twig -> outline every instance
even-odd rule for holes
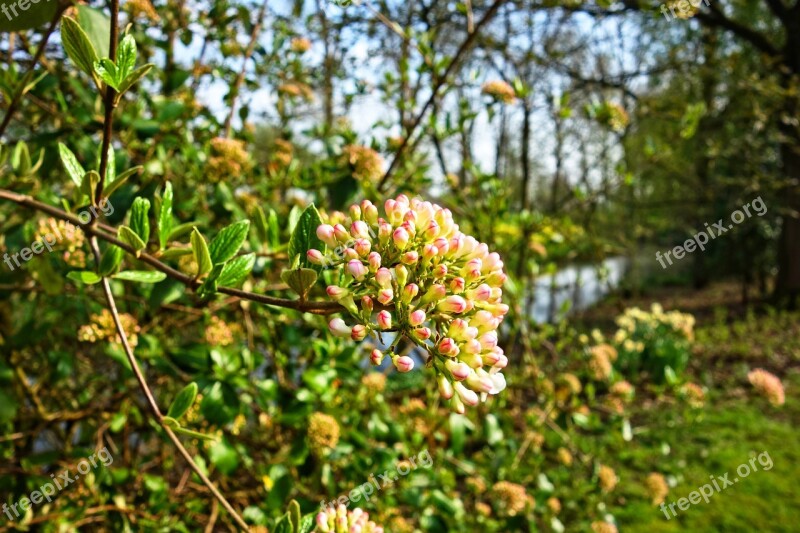
[[[232,121],[235,113],[237,100],[241,86],[244,81],[246,73],[246,66],[255,50],[256,44],[263,25],[263,21],[266,11],[268,0],[264,0],[257,15],[257,21],[252,30],[249,44],[244,57],[242,67],[231,91],[231,101],[229,113],[224,124],[225,134],[225,138],[230,138],[232,133]]]
[[[96,203],[101,201],[109,159],[108,152],[110,147],[113,130],[113,115],[117,102],[115,89],[109,85],[106,88],[106,92],[104,98],[104,123],[100,162],[99,169],[100,178],[97,184],[95,194]],[[119,18],[119,0],[111,0],[111,17],[109,45],[109,57],[113,59],[116,55],[119,27],[118,16]]]
[[[0,199],[6,199],[23,206],[38,210],[59,219],[64,220],[80,227],[85,233],[99,238],[121,248],[135,257],[137,252],[132,247],[113,236],[101,230],[102,224],[98,227],[82,224],[78,217],[62,210],[36,200],[31,197],[0,188]],[[302,301],[279,298],[227,287],[220,287],[216,290],[221,293],[264,304],[316,314],[325,315],[342,311],[345,309],[336,302]],[[176,270],[148,253],[141,252],[137,259],[151,266],[157,270],[193,289],[200,286],[201,282]]]
[[[170,427],[164,423],[164,416],[160,410],[153,394],[141,370],[128,340],[127,335],[122,325],[108,278],[103,277],[101,282],[107,303],[115,324],[116,329],[132,370],[155,418],[162,427],[179,452],[198,476],[241,528],[245,531],[249,529],[247,524],[195,462],[180,440]],[[90,242],[93,253],[98,264],[101,257],[97,237],[92,235]]]
[[[506,0],[495,0],[480,20],[475,26],[473,31],[469,33],[450,62],[443,75],[436,80],[430,96],[417,116],[403,139],[392,160],[389,167],[378,185],[378,191],[383,190],[386,184],[397,167],[405,150],[410,143],[412,137],[424,118],[428,110],[433,104],[438,96],[441,89],[460,63],[462,57],[471,47],[482,27],[486,25],[494,16],[501,6]]]
[[[33,58],[32,63],[29,69],[22,80],[18,89],[9,105],[0,127],[0,139],[3,136],[23,96],[25,89],[32,79],[36,66],[42,58],[48,41],[54,31],[60,17],[66,7],[57,7],[54,16],[49,25],[43,37]]]

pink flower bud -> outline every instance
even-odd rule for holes
[[[433,284],[426,293],[421,299],[421,304],[425,305],[432,302],[441,300],[446,294],[446,289],[443,285],[437,284]]]
[[[490,286],[495,287],[501,287],[505,282],[507,280],[507,276],[501,271],[495,271],[487,276],[486,281]]]
[[[454,384],[454,388],[458,396],[466,405],[473,406],[477,405],[479,402],[479,398],[477,393],[467,388],[460,382],[457,382]]]
[[[356,204],[350,206],[349,211],[350,218],[355,221],[361,219],[362,211],[360,206]]]
[[[450,359],[445,362],[445,366],[451,373],[453,377],[456,381],[462,381],[468,378],[472,374],[474,374],[474,372],[467,364]]]
[[[307,252],[307,258],[310,263],[316,265],[325,265],[325,258],[323,254],[319,250],[313,249],[309,249]]]
[[[353,277],[355,279],[359,281],[363,279],[369,271],[359,259],[352,259],[347,264],[347,270]]]
[[[366,199],[365,203],[362,203],[362,214],[363,218],[368,224],[373,225],[377,223],[379,214],[376,206],[370,202]],[[369,202],[369,203],[365,205],[366,202]]]
[[[376,272],[375,278],[380,287],[385,288],[391,287],[391,283],[392,279],[391,273],[388,269],[384,267],[385,268],[379,268]]]
[[[426,261],[430,261],[438,255],[438,248],[434,245],[430,244],[426,244],[423,249],[423,257]]]
[[[333,318],[329,323],[329,329],[334,336],[341,337],[349,337],[352,332],[352,328],[348,327],[345,323],[343,319],[339,318]]]
[[[469,340],[464,344],[463,349],[463,353],[471,355],[478,354],[482,351],[482,347],[479,341],[473,338]]]
[[[466,385],[472,390],[479,393],[489,393],[493,389],[494,385],[492,381],[488,376],[479,376],[477,373],[473,372],[466,378]]]
[[[498,340],[497,331],[490,331],[481,336],[479,340],[481,345],[484,350],[492,350],[497,346]]]
[[[331,530],[328,524],[328,515],[323,512],[316,514],[316,520],[317,526],[322,533],[330,533]]]
[[[333,285],[326,287],[326,291],[329,297],[333,299],[338,300],[350,294],[349,290]]]
[[[381,263],[382,259],[380,254],[377,252],[370,252],[368,258],[368,262],[370,271],[375,272],[381,267]]]
[[[465,288],[466,284],[464,278],[458,277],[452,280],[450,284],[450,288],[453,293],[459,294],[463,292]]]
[[[402,263],[408,265],[412,265],[418,262],[419,258],[419,253],[415,251],[411,251],[404,254],[401,258]]]
[[[371,250],[371,243],[369,240],[362,238],[355,240],[354,249],[358,256],[363,257],[367,257]]]
[[[461,415],[465,415],[466,409],[464,403],[460,398],[461,397],[457,396],[453,396],[451,403],[451,409],[456,413]]]
[[[351,333],[351,339],[355,341],[363,341],[367,334],[367,329],[363,324],[358,324],[353,327]]]
[[[377,322],[380,328],[384,330],[391,329],[392,325],[392,319],[391,315],[388,311],[384,310],[377,313]]]
[[[394,299],[394,294],[392,289],[388,288],[389,289],[380,289],[377,299],[382,305],[388,305]]]
[[[351,224],[350,232],[353,237],[358,238],[362,238],[364,239],[369,238],[369,227],[365,221],[357,220]]]
[[[334,235],[334,229],[331,225],[323,224],[318,226],[316,233],[317,237],[325,243],[328,247],[335,248],[338,244]]]
[[[410,238],[408,231],[405,228],[401,227],[394,231],[392,237],[394,242],[398,249],[402,250],[405,249],[409,242]]]
[[[347,247],[344,252],[344,257],[347,261],[356,259],[355,260],[359,259],[359,255],[357,251],[353,248]]]
[[[373,311],[374,306],[372,298],[368,296],[363,296],[361,300],[362,308],[365,312],[368,317]]]
[[[438,348],[441,354],[447,356],[451,357],[455,357],[461,352],[455,340],[446,336],[445,338],[440,341],[438,345]]]
[[[424,323],[426,319],[426,313],[422,310],[416,310],[409,315],[409,324],[413,327],[417,327]]]
[[[382,362],[384,357],[384,353],[377,349],[373,349],[370,354],[370,362],[375,366],[379,366]]]
[[[443,311],[448,313],[459,314],[464,312],[469,308],[466,301],[463,297],[452,295],[454,296],[449,296],[443,301],[438,304],[437,308]]]
[[[341,243],[346,243],[351,240],[351,237],[344,226],[340,224],[336,224],[334,227],[334,235],[337,240]]]
[[[411,371],[414,367],[414,360],[407,356],[400,356],[393,361],[396,368],[399,372],[404,373]]]
[[[419,291],[419,287],[416,284],[412,283],[405,286],[403,290],[402,296],[401,298],[402,302],[408,304],[417,296]]]
[[[468,297],[475,300],[480,301],[488,301],[492,296],[492,289],[489,285],[484,283],[480,285],[475,289],[467,292]]]
[[[381,244],[385,244],[389,242],[390,238],[392,237],[393,229],[391,225],[385,222],[379,223],[379,241]]]
[[[443,375],[439,375],[438,380],[438,385],[439,391],[441,395],[444,399],[449,399],[453,397],[454,391],[451,382]]]
[[[447,253],[450,247],[450,243],[446,238],[440,237],[435,240],[433,244],[435,245],[439,252],[439,253],[443,255]]]
[[[426,241],[432,241],[438,237],[440,230],[440,228],[438,224],[435,220],[431,220],[426,227],[423,233],[423,236]]]
[[[447,266],[443,264],[440,264],[435,267],[433,271],[434,278],[439,279],[445,278],[448,272]]]
[[[421,341],[427,340],[431,337],[432,333],[430,329],[426,327],[421,327],[423,328],[418,328],[412,331],[413,336],[417,339]]]

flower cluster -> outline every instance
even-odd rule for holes
[[[669,487],[666,480],[662,474],[656,472],[652,472],[647,477],[645,481],[645,487],[649,496],[650,496],[653,505],[659,505],[663,503],[669,492]]]
[[[601,490],[605,492],[612,492],[618,483],[618,478],[614,470],[610,467],[606,465],[600,465],[598,471],[598,479]]]
[[[307,431],[309,446],[316,455],[323,455],[338,444],[340,436],[340,427],[337,421],[332,417],[323,413],[317,412],[311,415]]]
[[[350,167],[353,175],[357,180],[369,182],[376,182],[382,177],[384,161],[381,155],[371,148],[366,146],[354,145],[347,145],[342,150],[342,163]]]
[[[244,173],[251,169],[252,162],[246,148],[246,144],[240,140],[218,137],[211,140],[211,155],[208,160],[207,164],[209,177],[211,181],[218,182],[240,177]]]
[[[34,241],[47,241],[47,237],[58,236],[53,248],[59,250],[63,250],[61,257],[68,265],[80,268],[84,268],[86,264],[86,255],[83,249],[86,240],[84,232],[78,227],[68,222],[50,217],[38,220],[38,227],[34,237]]]
[[[506,481],[499,481],[492,488],[492,500],[498,512],[502,516],[514,516],[524,512],[530,503],[533,507],[533,499],[527,495],[526,490],[524,486]]]
[[[775,406],[783,405],[785,400],[785,395],[783,385],[778,377],[760,368],[755,369],[748,373],[748,380],[759,393],[768,399],[771,404]]]
[[[105,309],[99,314],[93,314],[91,317],[91,323],[81,327],[78,333],[78,337],[79,341],[94,343],[101,341],[106,341],[118,343],[122,342],[117,332],[113,317],[109,310]],[[138,334],[140,328],[135,318],[128,314],[119,314],[120,321],[128,339],[130,345],[135,348],[138,343]]]
[[[492,80],[483,84],[482,89],[482,93],[492,97],[497,100],[507,104],[514,103],[516,100],[516,93],[513,87],[506,82],[501,80]]]
[[[316,516],[317,532],[326,533],[350,533],[354,532],[365,533],[384,533],[384,528],[369,520],[369,514],[358,507],[349,512],[344,505],[339,505],[336,510],[330,510],[321,512]]]
[[[292,51],[301,54],[307,52],[311,49],[312,45],[311,41],[307,38],[303,37],[296,37],[291,40],[290,47]]]
[[[503,390],[506,384],[501,371],[509,361],[499,346],[497,330],[509,307],[501,302],[502,286],[506,279],[499,254],[489,252],[487,245],[459,231],[450,211],[437,205],[401,195],[385,202],[385,219],[379,216],[378,208],[367,200],[351,207],[344,224],[321,224],[316,233],[330,250],[345,245],[343,254],[327,254],[311,248],[307,255],[310,263],[340,268],[341,286],[329,286],[326,293],[346,308],[358,324],[349,327],[342,318],[335,318],[328,325],[334,335],[360,341],[370,334],[380,336],[381,332],[396,332],[397,336],[388,354],[397,370],[408,373],[414,366],[414,359],[394,352],[402,338],[430,354],[428,365],[435,370],[441,396],[452,400],[451,407],[458,413]],[[378,366],[387,354],[375,348],[370,355],[371,362]]]

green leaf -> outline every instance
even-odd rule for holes
[[[168,180],[165,185],[158,221],[158,230],[160,249],[164,249],[168,242],[168,238],[173,225],[172,213],[173,207],[173,191],[171,183]]]
[[[219,263],[214,265],[211,271],[206,279],[198,289],[197,293],[202,299],[213,294],[217,291],[218,285],[218,280],[224,268],[225,264],[223,263]]]
[[[67,274],[67,278],[73,281],[84,284],[91,285],[95,284],[101,281],[101,277],[95,273],[90,271],[72,271]]]
[[[131,211],[130,222],[131,228],[141,239],[144,243],[148,242],[150,234],[149,212],[150,208],[150,201],[144,198],[138,197],[134,200]]]
[[[317,228],[322,222],[319,214],[313,203],[304,210],[299,219],[290,239],[288,251],[290,260],[294,260],[296,256],[300,255],[300,265],[306,268],[310,268],[318,272],[321,272],[321,266],[310,264],[305,253],[312,248],[325,252],[325,244],[317,237],[316,232]]]
[[[290,516],[291,522],[293,529],[293,533],[295,533],[298,531],[301,519],[301,511],[299,503],[293,499],[289,504],[289,508],[288,512]]]
[[[99,270],[101,276],[108,276],[115,274],[124,256],[124,250],[117,246],[111,245],[102,256],[101,262]]]
[[[115,150],[110,144],[108,148],[107,161],[106,174],[104,182],[104,186],[115,181],[116,175],[116,167]]]
[[[141,79],[145,76],[151,71],[155,64],[147,64],[135,70],[120,82],[119,91],[121,94],[127,91]]]
[[[97,53],[97,57],[109,57],[109,47],[111,30],[110,17],[101,9],[92,8],[84,5],[77,5],[79,25],[84,29]]]
[[[163,272],[157,271],[134,271],[126,271],[120,272],[114,275],[113,278],[128,281],[152,284],[163,281],[167,276]]]
[[[117,90],[120,84],[119,73],[115,64],[109,58],[103,58],[93,63],[93,71],[99,78],[109,86]]]
[[[119,44],[116,56],[116,64],[118,71],[119,80],[124,81],[134,71],[137,57],[137,49],[135,40],[132,35],[126,34]]]
[[[300,296],[301,300],[305,300],[310,290],[314,285],[318,278],[317,272],[311,269],[302,268],[295,270],[284,270],[281,274],[281,279],[296,293]]]
[[[277,249],[280,243],[280,229],[278,217],[277,213],[272,209],[270,209],[268,220],[269,230],[269,243],[272,250]]]
[[[315,514],[311,513],[302,517],[299,524],[297,528],[297,533],[312,533],[315,526]]]
[[[193,254],[198,267],[197,274],[198,277],[210,272],[213,266],[210,254],[205,239],[196,228],[193,228],[190,240]]]
[[[107,183],[104,189],[104,195],[107,197],[117,190],[129,177],[141,171],[144,168],[141,166],[136,166],[119,174],[113,181]],[[111,171],[110,166],[107,174]]]
[[[187,429],[182,427],[177,427],[179,428],[174,428],[175,432],[184,435],[203,440],[214,442],[219,442],[219,438],[213,435],[208,435]]]
[[[93,205],[95,203],[95,199],[96,189],[100,181],[100,176],[97,171],[91,170],[85,174],[80,188],[81,192],[90,198]]]
[[[170,406],[167,415],[177,420],[183,416],[195,402],[198,392],[198,387],[196,383],[192,382],[180,391]]]
[[[276,525],[273,531],[276,533],[294,533],[290,515],[288,512],[282,516],[280,520]]]
[[[69,176],[76,186],[81,187],[86,172],[83,167],[79,162],[73,152],[63,143],[59,143],[59,152],[62,163]]]
[[[9,6],[5,8],[9,14],[0,16],[0,33],[13,32],[19,32],[40,27],[50,22],[56,14],[58,3],[53,1],[27,4],[29,7],[26,11],[21,10],[17,12],[19,16],[12,16],[11,6],[15,6],[19,9],[17,0],[0,0],[0,6]]]
[[[231,225],[221,230],[211,242],[209,246],[210,256],[214,264],[223,263],[234,257],[243,244],[247,236],[250,223],[248,219]]]
[[[120,240],[133,248],[136,252],[136,256],[138,257],[140,252],[147,246],[131,228],[123,225],[118,230],[118,236]]]
[[[91,40],[88,35],[77,21],[69,17],[64,17],[61,24],[62,43],[66,53],[79,69],[94,78],[95,74],[95,64],[99,59],[98,53]]]
[[[256,257],[254,253],[250,253],[236,258],[226,263],[217,281],[217,284],[228,287],[237,287],[250,273],[254,266]]]

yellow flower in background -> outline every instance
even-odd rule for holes
[[[90,316],[91,323],[83,326],[79,329],[78,336],[78,340],[93,343],[105,341],[121,344],[121,339],[118,335],[112,314],[109,310],[105,309],[99,314],[94,314]],[[119,314],[121,324],[129,343],[132,348],[136,347],[138,343],[138,338],[137,333],[141,330],[136,320],[132,315],[126,314]]]
[[[669,487],[663,475],[659,473],[653,472],[648,475],[645,481],[645,487],[653,505],[660,505],[664,502],[666,497],[669,492]]]
[[[382,177],[384,161],[381,155],[371,148],[359,145],[347,145],[342,150],[342,161],[345,165],[349,165],[353,175],[358,180],[375,183]]]
[[[748,373],[748,379],[758,393],[767,398],[770,403],[775,406],[783,405],[785,401],[785,395],[783,386],[779,378],[763,369],[755,369]]]
[[[493,80],[487,82],[482,85],[482,93],[492,97],[496,100],[507,104],[514,103],[517,98],[514,88],[506,82],[502,80]]]

